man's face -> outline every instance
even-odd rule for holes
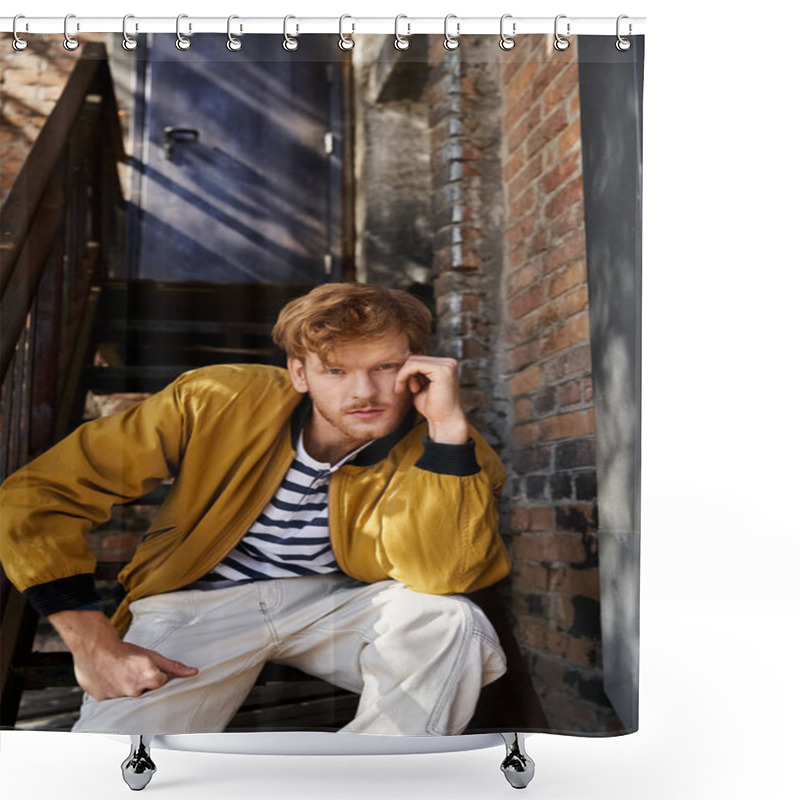
[[[396,395],[394,388],[397,373],[410,354],[408,336],[403,332],[346,344],[329,351],[324,362],[315,354],[309,353],[304,360],[290,358],[287,365],[295,388],[299,391],[308,392],[313,404],[311,428],[318,444],[327,447],[350,446],[354,449],[367,441],[387,435],[398,426],[413,404],[411,392],[407,389]]]

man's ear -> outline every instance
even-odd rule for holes
[[[308,386],[305,373],[305,364],[303,360],[298,358],[289,357],[287,360],[287,365],[291,381],[297,392],[304,393],[308,391]]]

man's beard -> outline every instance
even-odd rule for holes
[[[398,397],[398,402],[388,407],[377,402],[373,403],[367,402],[349,406],[337,414],[329,411],[312,402],[314,411],[330,425],[349,439],[353,444],[355,448],[367,442],[390,434],[399,426],[413,404],[411,392],[406,392]],[[383,412],[376,421],[377,425],[372,427],[355,419],[351,422],[347,414],[362,408],[372,408],[383,409]]]

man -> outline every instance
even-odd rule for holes
[[[459,401],[457,362],[423,354],[432,318],[423,304],[405,292],[354,283],[322,285],[283,308],[272,334],[286,352],[288,370],[258,365],[223,365],[194,370],[128,411],[88,423],[8,479],[2,488],[2,549],[6,573],[41,613],[47,615],[73,654],[76,677],[86,694],[76,730],[137,734],[222,731],[246,696],[266,660],[292,665],[361,695],[356,716],[343,730],[379,734],[434,735],[462,733],[473,713],[480,688],[505,672],[505,659],[489,620],[462,594],[492,584],[507,574],[510,564],[497,528],[496,498],[506,477],[496,454],[468,424]],[[126,594],[111,623],[99,609],[92,581],[94,562],[85,542],[86,531],[109,518],[113,504],[136,499],[170,476],[175,480],[158,516],[119,578]]]

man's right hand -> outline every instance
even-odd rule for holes
[[[96,700],[104,700],[120,697],[136,697],[148,690],[160,687],[173,677],[188,677],[197,674],[198,670],[166,657],[154,651],[121,640],[105,615],[98,611],[65,611],[50,615],[49,619],[73,654],[75,675],[81,688]]]

